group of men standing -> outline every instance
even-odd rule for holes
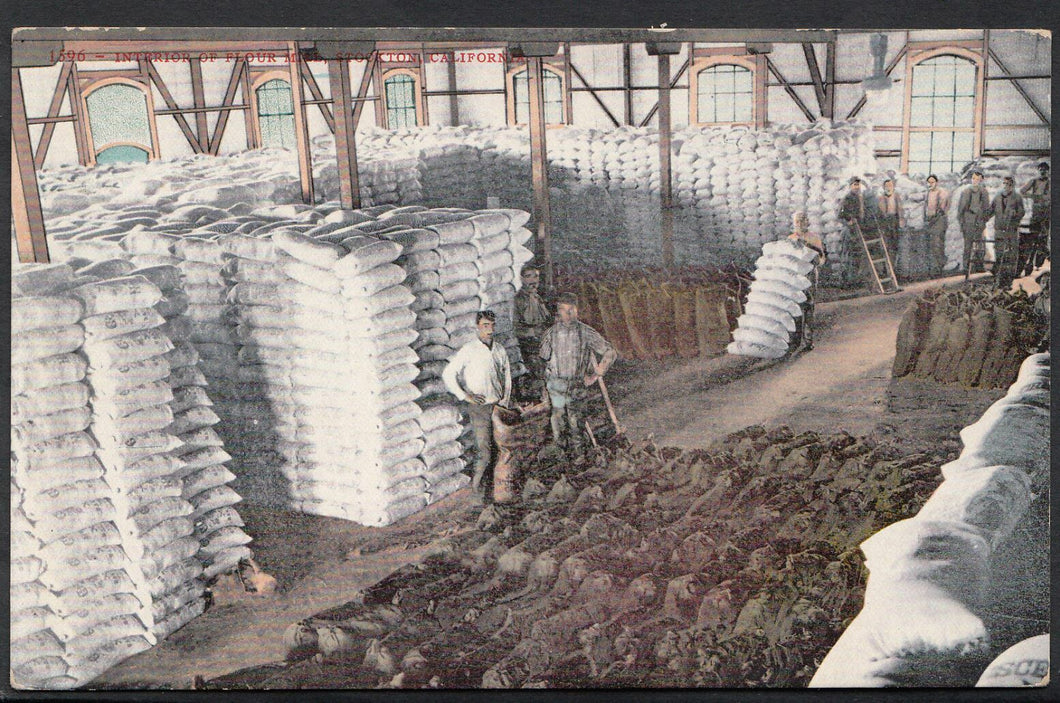
[[[1047,258],[1050,221],[1050,194],[1049,165],[1044,162],[1038,165],[1039,177],[1029,181],[1016,193],[1014,179],[1010,176],[1004,177],[1002,190],[992,197],[983,183],[983,173],[975,169],[971,174],[971,185],[962,191],[957,203],[957,217],[964,240],[962,263],[966,281],[973,269],[984,270],[983,232],[990,217],[995,221],[995,260],[993,271],[997,286],[1007,289],[1016,277],[1029,274]],[[851,178],[849,191],[841,202],[839,217],[851,227],[858,226],[864,231],[879,231],[893,260],[897,251],[898,233],[906,224],[902,202],[891,177],[885,180],[875,208],[866,208],[861,179]],[[930,174],[926,180],[928,190],[925,202],[925,233],[929,246],[932,273],[939,276],[946,266],[945,243],[951,194],[940,186],[938,177]],[[1032,210],[1029,235],[1021,237],[1018,228],[1025,214],[1024,197],[1032,198]]]
[[[596,330],[578,320],[578,299],[573,293],[563,293],[556,298],[555,317],[540,292],[540,272],[526,267],[521,274],[522,286],[515,299],[514,328],[527,373],[520,380],[520,396],[525,400],[547,397],[551,405],[551,431],[554,444],[570,458],[577,459],[585,454],[582,427],[587,389],[601,378],[617,357],[617,351]],[[484,499],[484,479],[493,462],[493,426],[496,407],[511,408],[513,392],[510,364],[506,349],[494,340],[496,315],[485,309],[477,314],[477,337],[467,343],[451,357],[442,376],[448,390],[466,404],[474,436],[477,455],[472,478],[472,490]]]

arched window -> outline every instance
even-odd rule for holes
[[[404,69],[396,69],[386,73],[383,78],[387,126],[392,129],[414,127],[419,124],[417,112],[418,96],[418,81],[411,71]]]
[[[547,125],[565,124],[564,105],[564,88],[562,75],[549,66],[543,66],[542,73],[545,121]],[[509,104],[509,124],[525,125],[529,123],[530,105],[528,69],[524,67],[511,72],[509,76],[510,83],[509,88],[510,97]]]
[[[697,114],[699,123],[752,123],[754,119],[754,72],[747,67],[733,64],[716,64],[697,72]]]
[[[953,48],[924,52],[921,58],[911,57],[906,97],[904,171],[908,173],[950,173],[959,171],[977,156],[979,145],[978,132],[980,120],[978,105],[978,85],[980,78],[980,57],[972,52]]]
[[[295,144],[293,102],[291,88],[289,81],[279,78],[266,78],[255,89],[256,113],[261,145],[266,147],[271,146],[287,148],[293,148]]]
[[[88,118],[88,131],[94,163],[105,163],[119,161],[145,161],[156,156],[156,138],[152,115],[152,107],[144,86],[129,79],[111,78],[88,87],[83,94],[84,103]]]

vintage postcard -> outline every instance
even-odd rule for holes
[[[1051,33],[1040,29],[761,28],[15,28],[12,79],[10,695],[63,690],[147,690],[1019,687],[1049,684]]]

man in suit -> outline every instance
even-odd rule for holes
[[[1019,263],[1019,224],[1025,213],[1022,195],[1014,191],[1014,179],[1007,175],[1003,180],[1003,188],[994,198],[991,204],[990,213],[994,217],[995,237],[995,253],[994,276],[996,284],[1001,290],[1008,290],[1017,274]]]
[[[974,265],[980,271],[983,267],[983,250],[982,237],[986,222],[990,215],[990,201],[989,194],[983,183],[983,171],[976,170],[971,173],[971,186],[962,192],[959,200],[957,213],[964,241],[963,263],[966,282]]]

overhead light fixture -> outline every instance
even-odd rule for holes
[[[884,67],[886,57],[888,40],[886,34],[878,33],[870,36],[870,50],[873,61],[873,74],[861,82],[866,98],[866,102],[870,105],[883,105],[887,103],[889,98],[889,92],[895,84],[887,74]]]

